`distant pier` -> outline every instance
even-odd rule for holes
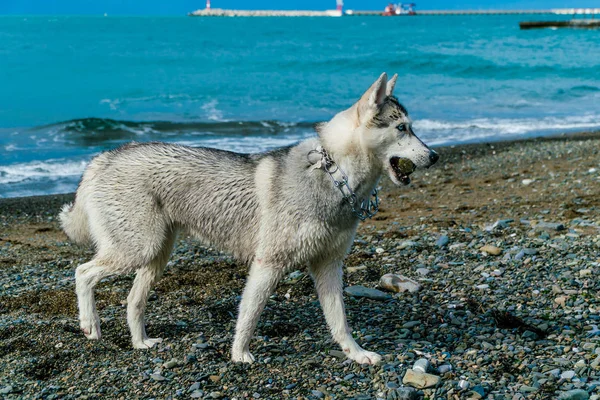
[[[430,16],[475,15],[589,15],[600,14],[600,9],[547,9],[545,10],[425,10],[415,11],[414,14],[399,14],[394,16]],[[351,16],[382,16],[383,11],[373,11],[347,10],[344,14]]]
[[[381,10],[378,11],[348,10],[342,13],[341,9],[333,10],[316,11],[308,10],[232,10],[224,9],[207,8],[194,11],[188,14],[190,16],[205,17],[203,16],[218,17],[331,17],[352,16],[383,16],[384,12]],[[550,9],[548,10],[426,10],[416,11],[411,14],[399,14],[390,16],[447,16],[470,15],[589,15],[600,14],[600,9]]]
[[[311,11],[312,10],[239,10],[217,9],[200,9],[187,14],[190,16],[203,17],[284,17],[341,17],[343,13],[339,10]]]

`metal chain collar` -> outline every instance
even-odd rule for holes
[[[371,194],[372,198],[364,199],[357,208],[358,202],[358,198],[351,188],[348,182],[348,177],[339,166],[335,163],[331,157],[323,147],[319,146],[317,149],[312,150],[306,155],[309,163],[313,164],[313,169],[323,169],[330,177],[334,185],[342,194],[344,200],[348,202],[352,209],[353,214],[362,221],[373,217],[379,210],[378,188],[374,188]],[[320,158],[315,162],[310,157],[314,154],[319,154]],[[333,175],[338,171],[342,178],[341,180],[337,180]]]

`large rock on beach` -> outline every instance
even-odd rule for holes
[[[350,286],[345,289],[346,293],[353,297],[361,298],[362,297],[380,301],[389,299],[390,295],[383,292],[379,290],[365,287],[360,285],[355,286]]]
[[[440,382],[440,377],[430,374],[412,370],[409,369],[404,376],[402,381],[404,385],[409,385],[418,389],[423,389],[437,386]]]
[[[486,245],[482,247],[481,246],[480,250],[488,254],[496,256],[501,254],[503,250],[498,247],[491,245]]]
[[[389,273],[391,274],[386,274],[380,278],[379,287],[387,291],[398,293],[407,292],[414,293],[419,291],[422,287],[418,282],[414,280],[402,275],[395,274]]]

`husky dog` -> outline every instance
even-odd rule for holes
[[[409,184],[409,175],[418,167],[430,167],[439,157],[414,135],[406,109],[391,95],[398,75],[389,80],[384,72],[352,107],[334,116],[332,120],[317,126],[318,136],[295,145],[260,154],[241,154],[206,148],[196,148],[164,143],[133,143],[101,154],[94,158],[85,171],[76,194],[76,201],[63,207],[60,217],[62,228],[74,242],[94,244],[96,251],[94,258],[76,269],[76,291],[78,299],[80,326],[87,339],[101,338],[100,321],[96,310],[93,289],[100,280],[110,275],[137,272],[127,302],[127,318],[134,348],[150,348],[162,340],[148,337],[145,330],[144,313],[149,292],[162,275],[179,231],[185,231],[207,244],[231,253],[235,258],[251,265],[239,310],[231,356],[233,362],[254,362],[249,345],[259,317],[269,297],[282,277],[291,270],[306,267],[312,276],[325,317],[334,339],[349,358],[359,363],[376,364],[382,359],[378,354],[365,350],[356,343],[347,324],[343,300],[342,263],[352,244],[359,221],[374,214],[378,202],[370,198],[385,171],[395,184]]]

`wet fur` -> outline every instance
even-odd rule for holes
[[[322,145],[349,178],[349,182],[359,199],[367,198],[386,169],[391,175],[388,158],[405,153],[418,167],[431,165],[430,150],[412,134],[406,137],[399,136],[393,125],[409,119],[406,110],[391,96],[396,77],[389,81],[384,73],[357,103],[318,128],[318,136],[295,145],[265,153],[249,155],[204,148],[196,148],[164,143],[130,144],[95,157],[84,172],[74,205],[66,205],[60,215],[62,227],[73,241],[94,244],[96,257],[76,269],[76,286],[82,331],[90,339],[101,338],[99,318],[95,306],[93,287],[108,275],[136,272],[136,278],[128,298],[127,318],[135,348],[150,348],[161,340],[147,337],[143,317],[149,291],[163,273],[178,232],[185,231],[207,244],[224,251],[251,265],[247,283],[241,301],[232,353],[233,361],[252,362],[249,343],[266,301],[283,275],[293,269],[308,268],[314,281],[325,316],[333,336],[349,358],[361,363],[378,363],[381,357],[361,348],[354,340],[346,321],[342,293],[342,260],[350,249],[358,223],[349,205],[332,183],[329,176],[308,161],[306,154]]]

